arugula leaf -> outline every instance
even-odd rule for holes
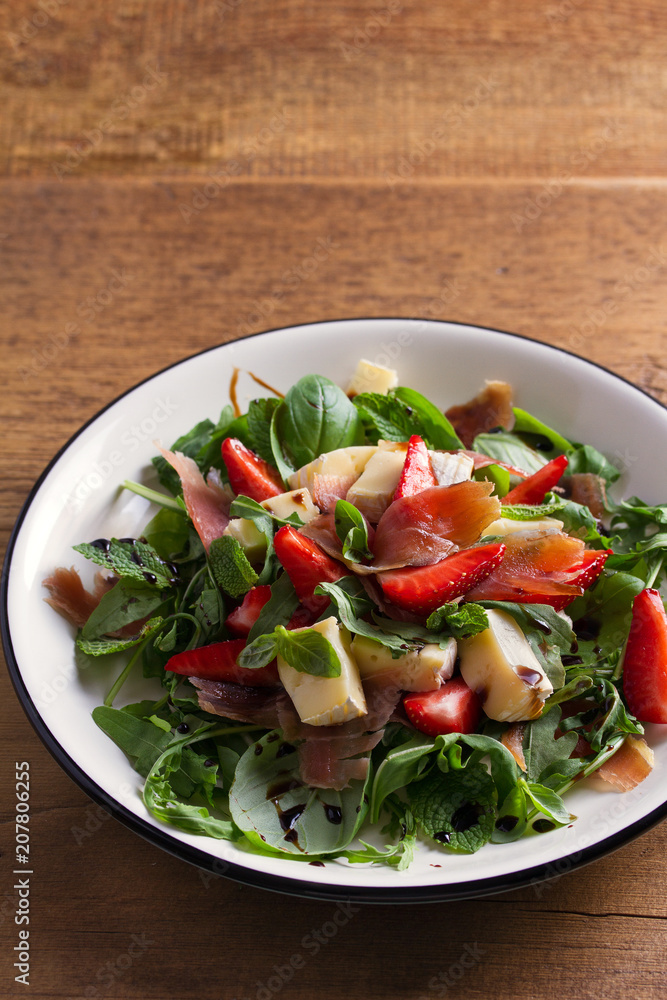
[[[102,598],[87,620],[81,631],[80,636],[83,640],[95,640],[117,631],[127,625],[137,622],[137,634],[143,626],[142,620],[156,610],[163,602],[163,597],[155,588],[147,583],[141,583],[126,579],[120,579]]]
[[[340,499],[336,502],[334,520],[336,533],[342,544],[342,552],[343,556],[354,562],[373,559],[373,554],[369,547],[368,530],[367,524],[361,512],[352,504]]]
[[[287,625],[300,603],[288,574],[283,571],[271,587],[271,597],[261,610],[257,620],[251,629],[248,638],[249,643],[265,634],[272,633],[277,625]]]
[[[525,792],[521,784],[517,782],[506,797],[500,806],[491,839],[493,843],[508,843],[516,841],[524,834],[527,828],[527,818],[528,812]]]
[[[145,777],[149,772],[154,763],[160,756],[171,741],[171,732],[167,732],[154,724],[125,711],[100,705],[93,710],[92,715],[94,721],[132,761],[136,770]]]
[[[434,740],[420,733],[417,733],[397,747],[389,751],[377,768],[371,791],[369,817],[371,823],[376,823],[385,799],[396,790],[409,786],[415,781],[430,763],[429,755],[436,749]]]
[[[567,452],[568,462],[567,475],[578,473],[591,473],[599,476],[610,484],[614,482],[621,476],[621,471],[615,466],[600,452],[591,445],[577,445]]]
[[[547,457],[536,451],[511,432],[499,432],[478,434],[473,443],[473,450],[501,462],[523,470],[529,474],[539,471],[546,463]],[[479,471],[486,472],[486,468]]]
[[[84,543],[74,546],[74,550],[80,553],[93,562],[104,567],[116,576],[162,588],[169,586],[173,583],[173,569],[165,564],[153,547],[137,539],[131,542],[114,538],[110,540],[108,548],[88,543]]]
[[[441,606],[429,615],[426,625],[429,630],[440,632],[444,630],[449,631],[454,638],[469,638],[483,631],[489,627],[488,618],[484,609],[480,604],[470,603],[459,604],[452,602]]]
[[[566,733],[556,740],[555,732],[559,725],[561,717],[561,709],[556,706],[527,724],[523,743],[524,757],[526,761],[528,779],[532,781],[540,781],[543,773],[547,768],[557,762],[568,759],[577,742],[577,736],[574,732]]]
[[[215,580],[220,588],[232,597],[237,598],[248,592],[258,581],[259,577],[248,560],[242,547],[236,538],[229,535],[225,535],[213,540],[209,548],[209,563]]]
[[[561,720],[560,727],[563,731],[578,730],[585,726],[590,730],[585,734],[593,751],[598,752],[614,737],[620,734],[643,734],[643,726],[629,714],[622,701],[618,690],[612,682],[605,678],[599,678],[589,696],[594,699],[593,707]]]
[[[337,652],[329,640],[319,632],[313,629],[306,629],[297,633],[289,631],[283,626],[277,626],[273,634],[277,653],[295,670],[315,676],[329,678],[341,676],[341,663]]]
[[[496,790],[493,780],[483,765],[479,764],[444,773],[435,768],[424,779],[408,787],[408,794],[415,819],[419,827],[430,837],[456,851],[474,853],[489,841],[494,831]]]
[[[308,375],[299,380],[287,393],[284,400],[273,414],[282,447],[297,468],[305,465],[324,453],[363,442],[363,427],[358,411],[342,389],[327,378],[319,375]]]
[[[489,481],[495,486],[494,493],[499,498],[506,496],[510,489],[510,474],[508,470],[495,463],[478,469],[473,472],[473,477],[474,481],[480,482]]]
[[[337,616],[349,631],[377,641],[391,650],[393,659],[399,658],[410,648],[409,643],[416,641],[407,639],[402,635],[398,635],[383,631],[362,619],[359,615],[365,614],[372,605],[359,581],[353,577],[344,577],[335,583],[322,582],[315,590],[315,594],[324,594],[330,597],[337,610]],[[406,630],[411,633],[421,633],[427,636],[426,641],[432,641],[432,637],[417,625],[407,625]],[[385,619],[390,624],[394,624],[391,620]],[[357,593],[353,592],[358,587]]]
[[[190,522],[185,512],[162,508],[151,520],[144,530],[144,536],[160,558],[167,561],[171,561],[178,557],[187,547],[190,531]]]
[[[372,775],[370,768],[367,782],[352,779],[349,786],[341,791],[309,788],[300,780],[298,747],[283,740],[280,731],[276,730],[264,736],[248,749],[239,761],[229,798],[232,819],[246,835],[250,843],[283,853],[312,856],[336,854],[351,843],[367,814],[367,791]]]
[[[645,583],[636,576],[623,572],[609,574],[605,572],[591,588],[569,605],[568,614],[572,617],[577,638],[577,655],[584,666],[594,664],[616,652],[625,643],[630,627],[634,597],[645,587]]]

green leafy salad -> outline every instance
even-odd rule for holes
[[[405,869],[420,839],[445,852],[469,853],[573,823],[566,792],[595,771],[611,790],[626,791],[648,775],[653,762],[641,722],[667,722],[667,630],[659,592],[667,557],[667,507],[609,498],[620,470],[591,445],[574,442],[513,404],[509,385],[490,382],[473,401],[443,411],[413,388],[398,387],[396,373],[362,361],[347,392],[320,374],[303,377],[285,394],[254,399],[245,414],[226,404],[216,422],[205,419],[152,460],[160,489],[124,482],[156,507],[140,538],[99,538],[74,547],[98,568],[93,592],[85,590],[76,570],[58,569],[45,581],[51,604],[77,626],[77,655],[109,674],[109,696],[93,713],[94,722],[122,749],[142,779],[145,808],[162,822],[190,833],[232,841],[243,851],[312,862],[382,863]],[[125,680],[141,671],[161,696],[119,707]]]

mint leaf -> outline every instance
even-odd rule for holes
[[[367,426],[367,435],[372,444],[380,439],[403,442],[408,441],[411,435],[419,433],[429,448],[446,450],[463,447],[450,422],[439,409],[417,391],[402,387],[390,391],[387,395],[375,393],[363,393],[355,396],[354,402]]]
[[[273,634],[277,653],[291,666],[297,671],[315,676],[330,678],[341,676],[341,665],[339,657],[334,647],[324,635],[312,629],[303,630],[296,633],[289,631],[282,626],[278,626]]]
[[[164,623],[163,618],[159,616],[148,621],[141,629],[137,636],[124,639],[116,638],[85,639],[81,634],[76,641],[77,645],[86,655],[97,656],[120,652],[138,645],[150,636],[158,632]]]
[[[211,543],[209,550],[209,562],[215,580],[220,588],[232,597],[237,598],[243,595],[257,583],[259,577],[248,560],[238,540],[228,535],[224,535]]]
[[[450,421],[441,410],[425,397],[414,389],[406,387],[399,387],[391,391],[392,397],[408,407],[412,412],[412,416],[417,419],[424,433],[420,435],[435,450],[447,450],[463,448],[463,444],[456,433]]]
[[[489,627],[488,618],[484,609],[480,604],[471,603],[459,604],[452,602],[440,607],[430,614],[426,623],[428,629],[437,632],[448,630],[454,638],[470,638]]]
[[[152,546],[138,540],[130,541],[110,539],[108,547],[86,543],[74,546],[74,550],[80,553],[95,563],[104,567],[116,576],[162,588],[169,586],[173,583],[174,570],[166,565]]]
[[[373,559],[373,554],[369,547],[368,530],[366,522],[360,511],[353,504],[341,499],[336,502],[334,520],[336,533],[342,544],[342,552],[343,556],[354,562]]]
[[[496,790],[493,780],[482,764],[457,770],[451,770],[444,774],[436,768],[424,779],[410,786],[408,792],[415,819],[420,828],[430,837],[456,851],[474,853],[488,842],[494,832]]]

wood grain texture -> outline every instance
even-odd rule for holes
[[[266,328],[342,316],[426,316],[498,327],[569,349],[602,363],[667,403],[665,340],[667,305],[667,144],[664,60],[667,8],[657,1],[601,0],[373,3],[306,4],[303,0],[121,0],[117,3],[8,0],[0,12],[2,111],[0,118],[0,342],[2,346],[0,529],[3,546],[30,487],[53,454],[93,413],[133,384],[190,353]],[[163,1000],[195,993],[204,1000],[287,998],[541,998],[553,995],[663,1000],[667,913],[667,827],[663,824],[604,860],[552,881],[488,899],[426,906],[370,906],[345,914],[333,904],[293,899],[209,877],[138,838],[94,805],[52,760],[27,722],[4,671],[0,676],[4,723],[0,730],[0,995],[38,1000],[93,997]],[[16,898],[11,876],[15,759],[31,761],[35,872],[31,932],[34,948],[29,991],[13,982]]]

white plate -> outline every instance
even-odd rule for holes
[[[26,713],[50,752],[85,791],[138,833],[181,858],[243,882],[300,895],[385,902],[452,899],[491,893],[554,876],[601,856],[650,827],[667,813],[667,786],[663,777],[667,755],[667,727],[649,727],[648,737],[657,754],[654,772],[633,792],[623,795],[581,786],[568,795],[568,806],[579,818],[574,825],[507,845],[488,845],[473,856],[460,856],[423,845],[408,871],[328,862],[324,867],[252,855],[221,841],[185,834],[147,815],[138,792],[141,782],[122,752],[92,723],[91,710],[102,701],[111,682],[96,666],[78,673],[73,658],[73,630],[43,602],[42,580],[57,566],[75,563],[71,545],[94,538],[138,534],[151,509],[144,500],[117,487],[125,479],[145,479],[157,438],[167,445],[205,416],[215,419],[226,402],[233,366],[250,371],[283,391],[306,373],[323,373],[344,386],[361,356],[398,369],[401,383],[414,387],[443,407],[473,397],[486,377],[507,380],[514,386],[516,402],[569,437],[594,444],[625,469],[617,491],[655,503],[667,500],[667,464],[655,458],[667,452],[667,410],[643,392],[609,372],[568,353],[506,333],[448,323],[402,319],[352,319],[273,331],[221,346],[182,361],[133,388],[92,419],[51,462],[30,495],[12,536],[3,577],[3,638],[12,678]],[[241,408],[263,391],[247,377],[239,383]],[[143,681],[122,690],[119,705],[139,698]]]

